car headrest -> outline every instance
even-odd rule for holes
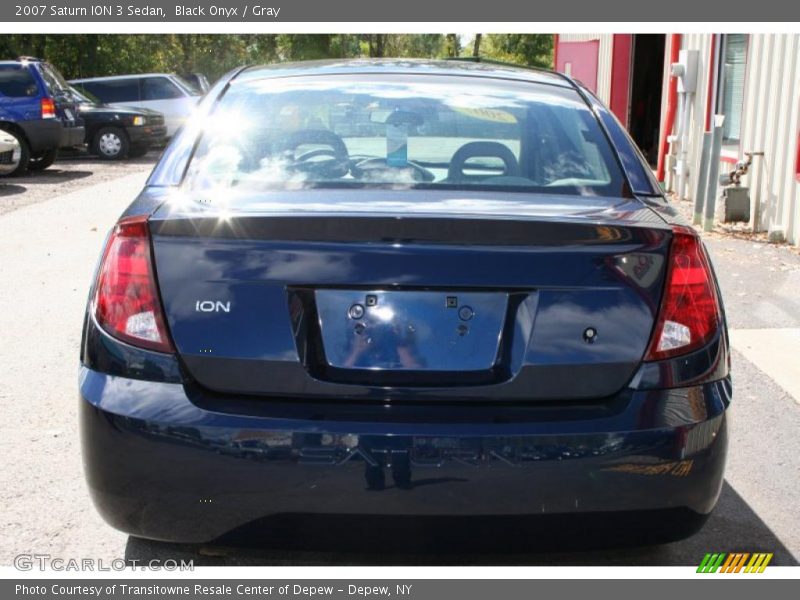
[[[448,179],[453,180],[458,180],[466,178],[463,172],[466,163],[469,159],[477,157],[492,157],[499,158],[504,163],[505,169],[504,176],[519,176],[519,166],[515,156],[507,146],[501,143],[492,141],[474,141],[461,146],[455,153],[451,159],[448,171]]]

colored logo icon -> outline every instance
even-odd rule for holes
[[[774,553],[707,553],[697,569],[697,573],[763,573],[773,556]]]

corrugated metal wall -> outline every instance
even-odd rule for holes
[[[754,218],[757,203],[761,208],[757,225],[762,231],[776,226],[784,229],[788,241],[800,245],[800,185],[795,176],[798,136],[800,129],[800,34],[754,34],[749,36],[739,159],[747,151],[764,151],[766,156],[756,159],[749,175],[743,179],[743,184],[751,188]],[[715,58],[712,54],[712,34],[683,34],[680,48],[699,50],[698,86],[690,105],[688,158],[689,172],[687,197],[694,198],[697,188],[697,176],[709,91],[709,77],[716,72]],[[598,73],[598,96],[607,104],[610,100],[613,41],[613,34],[560,34],[560,40],[567,42],[599,40]],[[669,66],[665,60],[662,106],[662,132],[667,102]],[[720,173],[732,170],[732,164],[724,161],[720,166]],[[668,58],[670,49],[667,43],[665,52]],[[667,184],[674,183],[668,175]],[[711,94],[716,93],[713,84]]]
[[[742,184],[750,187],[753,210],[758,202],[761,207],[759,229],[765,230],[776,226],[784,228],[788,241],[800,245],[800,185],[795,177],[795,166],[798,131],[800,127],[800,34],[754,34],[749,37],[739,159],[745,151],[765,151],[765,157],[755,159],[753,168]],[[690,34],[682,36],[682,48],[699,50],[698,90],[692,101],[689,150],[689,182],[688,197],[693,198],[697,187],[697,176],[708,95],[708,81],[713,58],[711,54],[712,34]],[[732,170],[732,164],[723,162],[720,166],[720,173]],[[666,84],[662,106],[666,106]]]
[[[712,36],[707,34],[690,34],[682,36],[681,49],[693,49],[699,51],[699,58],[697,91],[694,95],[689,106],[690,110],[688,156],[689,172],[687,198],[694,198],[697,190],[697,173],[702,147],[702,138],[705,128],[705,119],[709,72],[709,63],[711,52]],[[662,107],[666,106],[667,102],[668,84],[663,86]],[[680,107],[675,118],[676,128],[680,118]],[[665,72],[669,70],[669,65],[665,65]],[[668,177],[668,182],[672,181]]]
[[[762,230],[774,226],[784,228],[788,240],[800,246],[800,184],[795,178],[796,151],[800,126],[800,34],[756,34],[750,35],[743,110],[741,151],[764,151],[765,157],[754,159],[754,166],[744,185],[750,186],[753,203],[761,206],[759,225]]]
[[[613,34],[582,34],[568,33],[566,34],[559,34],[560,41],[567,42],[581,42],[595,40],[599,40],[598,56],[597,93],[598,97],[605,103],[609,103],[610,99],[611,77],[611,71],[613,48]]]

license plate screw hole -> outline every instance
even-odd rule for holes
[[[474,314],[473,309],[469,306],[465,306],[460,307],[458,312],[459,318],[463,321],[467,321],[471,320]]]

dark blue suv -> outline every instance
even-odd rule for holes
[[[6,165],[4,172],[14,175],[29,170],[44,170],[53,163],[60,147],[83,144],[85,136],[83,122],[79,119],[74,99],[68,91],[68,84],[57,70],[46,62],[32,58],[21,58],[17,60],[0,61],[0,130],[4,130],[16,139],[21,149],[19,153],[8,154],[8,160],[14,161],[17,165]]]

